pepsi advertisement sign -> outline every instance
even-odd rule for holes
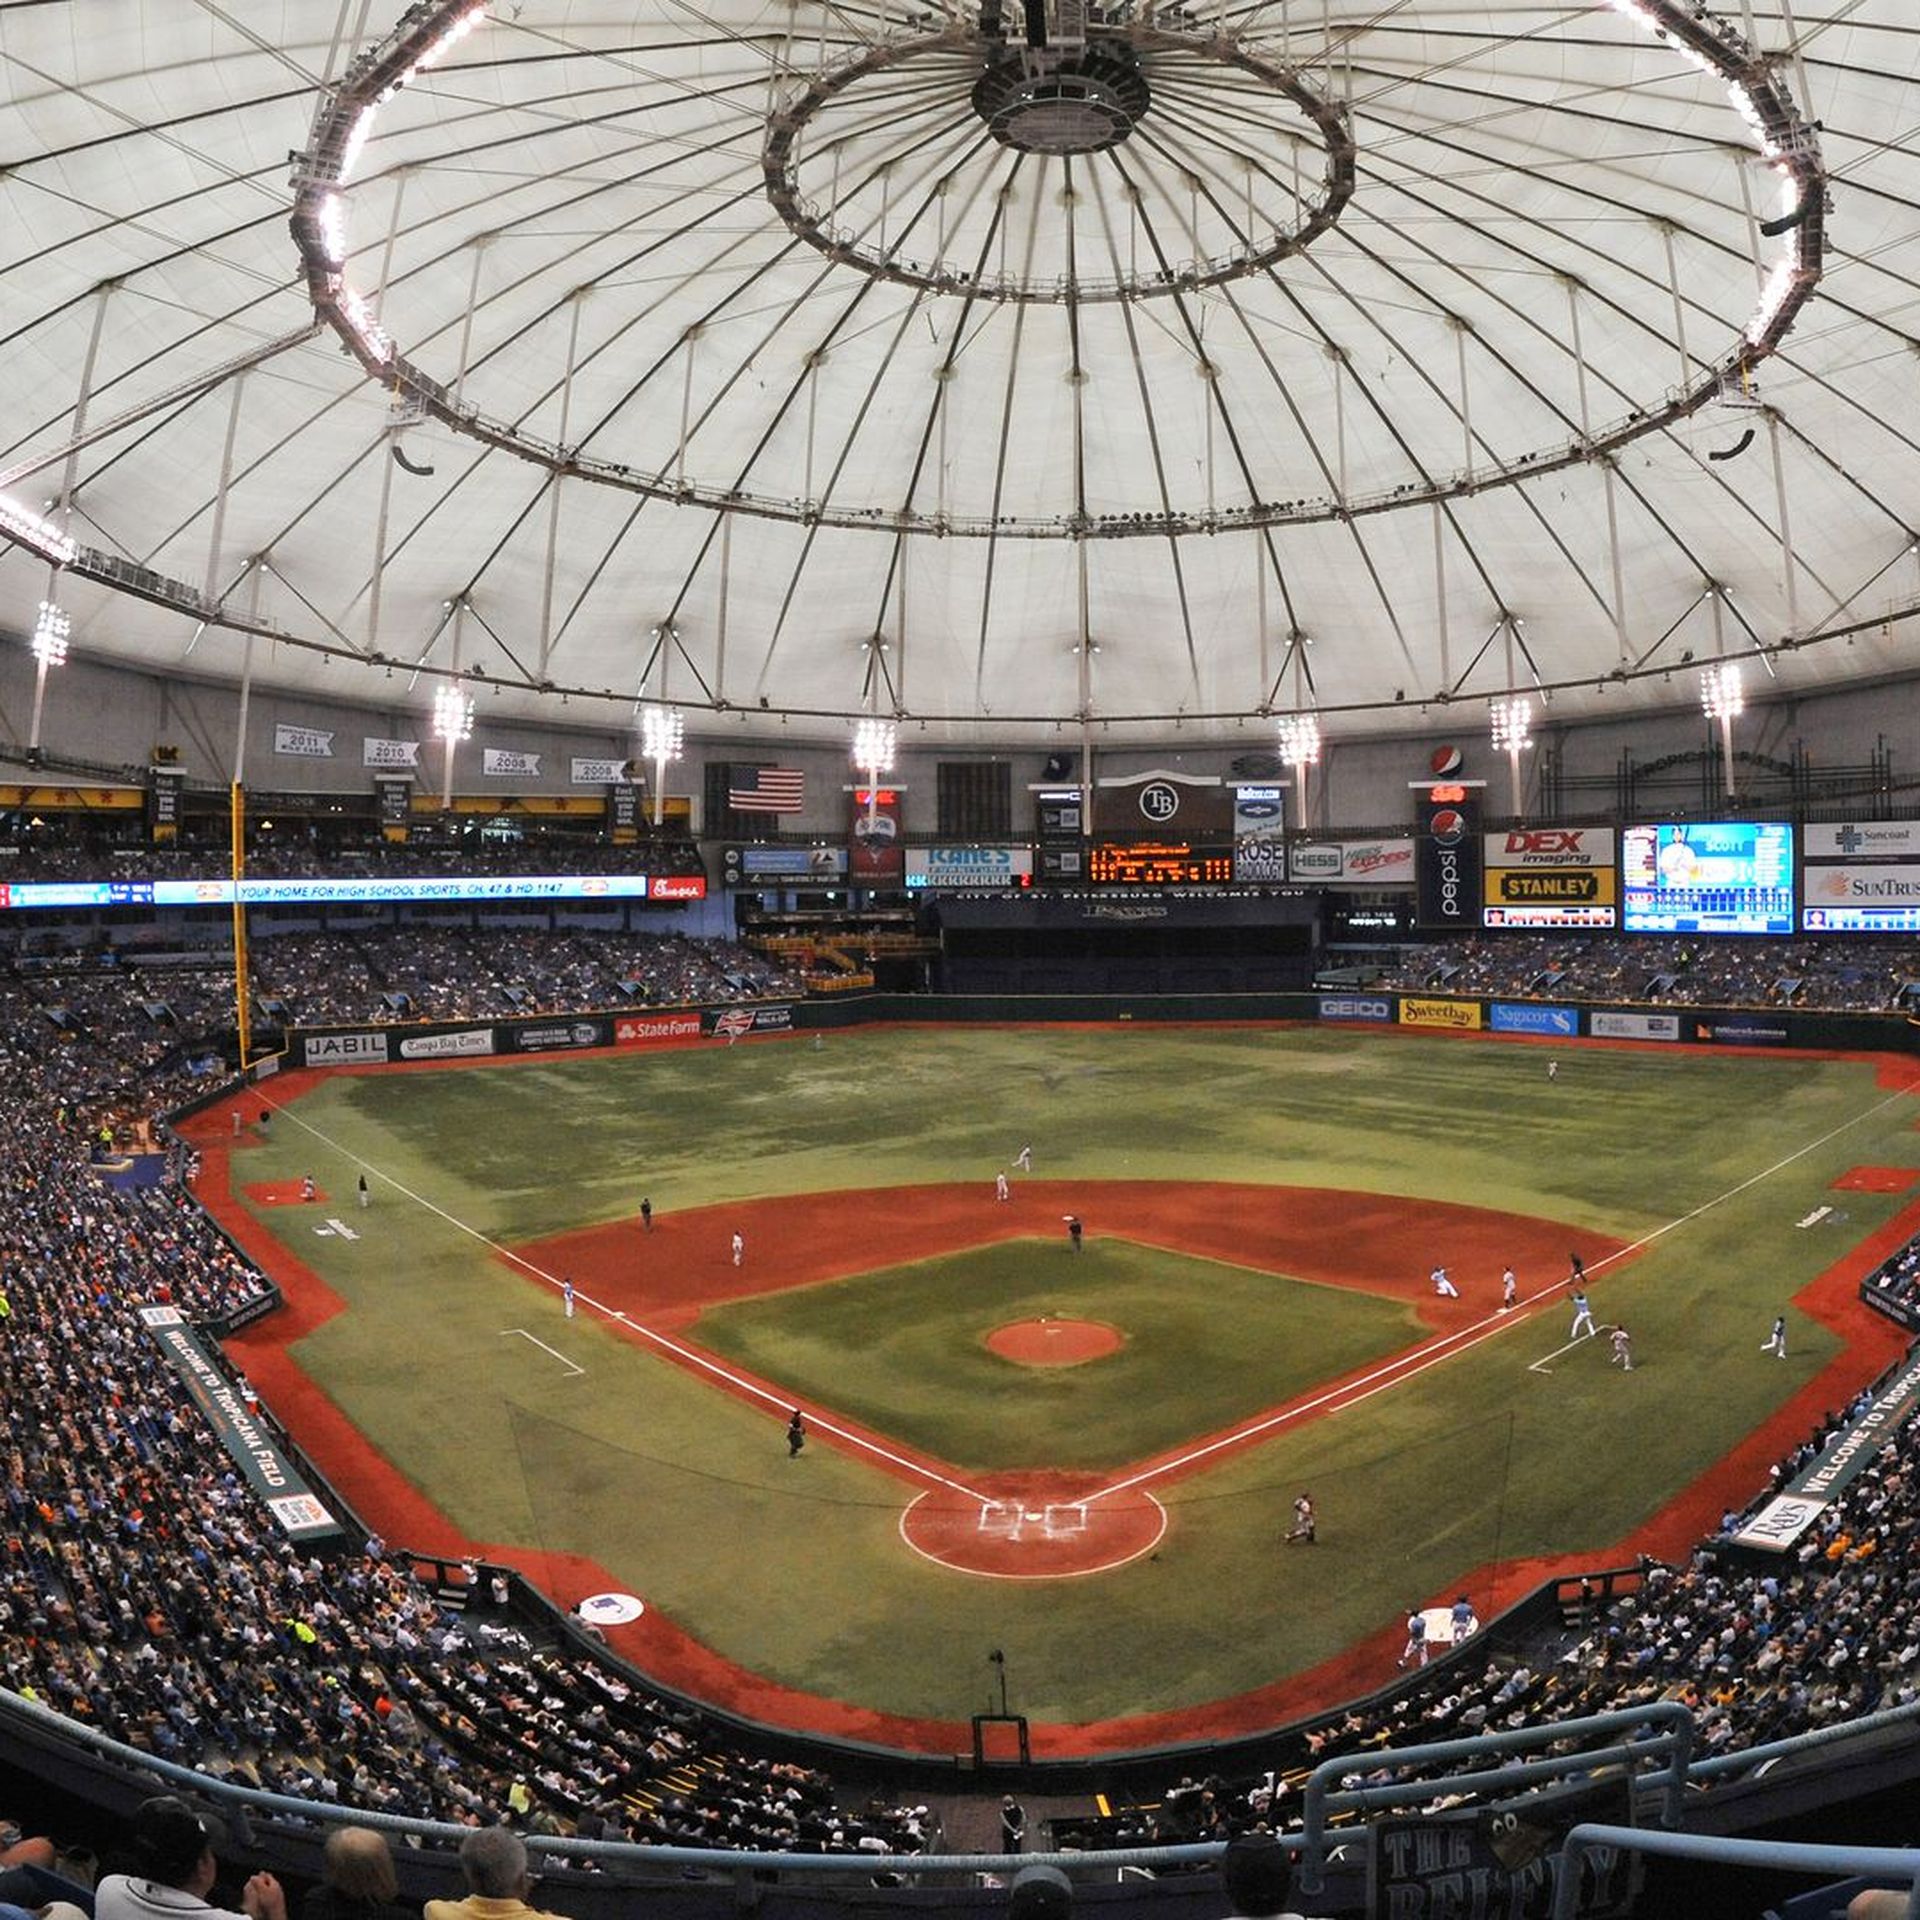
[[[1428,789],[1419,802],[1416,842],[1416,881],[1419,925],[1431,928],[1477,930],[1480,924],[1483,863],[1478,794],[1460,784]]]

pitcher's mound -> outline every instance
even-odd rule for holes
[[[1119,1330],[1107,1324],[1080,1319],[1045,1316],[1035,1319],[1006,1323],[987,1334],[987,1349],[999,1357],[1021,1365],[1040,1367],[1077,1366],[1119,1350],[1125,1342]]]

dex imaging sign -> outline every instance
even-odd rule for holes
[[[1615,838],[1611,829],[1543,827],[1485,834],[1482,838],[1484,873],[1483,924],[1489,928],[1613,928],[1617,921]]]

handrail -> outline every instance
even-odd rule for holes
[[[727,1875],[768,1871],[858,1879],[864,1886],[879,1869],[909,1877],[963,1873],[1010,1873],[1032,1864],[1105,1871],[1121,1865],[1198,1866],[1215,1862],[1226,1848],[1220,1841],[1086,1852],[1003,1854],[812,1853],[676,1846],[528,1834],[522,1835],[530,1852],[560,1860],[589,1859],[612,1867],[683,1870],[689,1868]],[[284,1817],[304,1827],[350,1824],[416,1835],[456,1848],[472,1829],[462,1824],[314,1800],[234,1784],[163,1759],[75,1723],[34,1700],[0,1688],[0,1706],[71,1742],[230,1809]]]
[[[1910,1889],[1906,1911],[1907,1920],[1920,1920],[1920,1850],[1753,1840],[1649,1831],[1595,1823],[1576,1825],[1566,1836],[1554,1890],[1551,1920],[1575,1920],[1579,1907],[1581,1861],[1589,1850],[1606,1847],[1663,1858],[1697,1861],[1739,1868],[1841,1876],[1862,1875],[1908,1882]]]
[[[1322,1891],[1328,1847],[1328,1816],[1334,1812],[1428,1800],[1439,1790],[1455,1791],[1496,1781],[1516,1785],[1592,1771],[1595,1765],[1658,1758],[1665,1761],[1663,1821],[1669,1828],[1680,1825],[1694,1727],[1690,1711],[1678,1701],[1660,1701],[1614,1712],[1418,1746],[1344,1754],[1321,1762],[1311,1773],[1303,1792],[1304,1842],[1299,1886],[1308,1896]],[[1360,1768],[1424,1766],[1596,1736],[1606,1737],[1618,1734],[1643,1735],[1630,1744],[1560,1754],[1493,1772],[1389,1782],[1356,1789],[1337,1789],[1330,1784]]]

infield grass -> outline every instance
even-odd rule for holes
[[[791,1685],[900,1713],[955,1718],[994,1703],[985,1649],[1003,1648],[1019,1708],[1042,1720],[1081,1721],[1204,1703],[1312,1666],[1496,1558],[1540,1554],[1587,1562],[1724,1456],[1838,1351],[1839,1336],[1790,1307],[1793,1294],[1905,1201],[1828,1189],[1848,1167],[1920,1160],[1913,1107],[1856,1062],[1561,1046],[1555,1083],[1538,1046],[1324,1030],[865,1029],[832,1038],[429,1073],[335,1077],[292,1105],[270,1141],[237,1157],[235,1186],[314,1173],[337,1196],[370,1166],[376,1198],[354,1241],[319,1234],[300,1208],[259,1212],[349,1303],[297,1355],[383,1453],[477,1541],[587,1554],[718,1652]],[[956,1180],[982,1185],[1030,1139],[1038,1178],[1269,1182],[1431,1198],[1510,1210],[1651,1243],[1631,1265],[1596,1278],[1595,1309],[1633,1327],[1637,1372],[1624,1378],[1596,1341],[1533,1373],[1567,1328],[1559,1307],[1347,1411],[1294,1427],[1163,1490],[1173,1523],[1158,1552],[1107,1577],[1029,1584],[982,1580],[919,1560],[899,1540],[900,1481],[825,1446],[790,1464],[775,1419],[593,1319],[562,1320],[550,1285],[502,1262],[491,1248],[630,1215],[646,1192],[661,1219],[738,1197]],[[885,1410],[890,1342],[915,1332],[884,1277],[846,1294],[827,1288],[727,1309],[769,1370],[806,1367],[824,1407],[863,1395],[875,1425],[917,1417],[936,1452],[982,1447],[996,1420],[933,1380],[934,1325],[908,1409]],[[1237,1286],[1285,1284],[1196,1261],[1180,1268],[1166,1341],[1194,1340],[1190,1363],[1156,1372],[1152,1414],[1197,1432],[1217,1422],[1220,1357],[1205,1309]],[[1317,1496],[1323,1544],[1311,1555],[1279,1549],[1288,1499],[1303,1485]],[[979,1326],[948,1300],[948,1351],[962,1370]],[[1787,1311],[1791,1359],[1758,1351],[1773,1314]],[[524,1329],[586,1371],[574,1375],[513,1329]],[[1795,1223],[1823,1203],[1837,1213],[1810,1231]]]
[[[961,1468],[1117,1468],[1256,1413],[1418,1339],[1421,1325],[1408,1305],[1323,1285],[1311,1285],[1101,1236],[1077,1256],[1058,1237],[1002,1242],[943,1259],[710,1308],[700,1316],[692,1337],[714,1351],[790,1388],[796,1400],[829,1407]],[[1002,1324],[1051,1316],[1107,1322],[1124,1335],[1120,1351],[1074,1367],[1025,1367],[990,1352],[985,1338]]]

